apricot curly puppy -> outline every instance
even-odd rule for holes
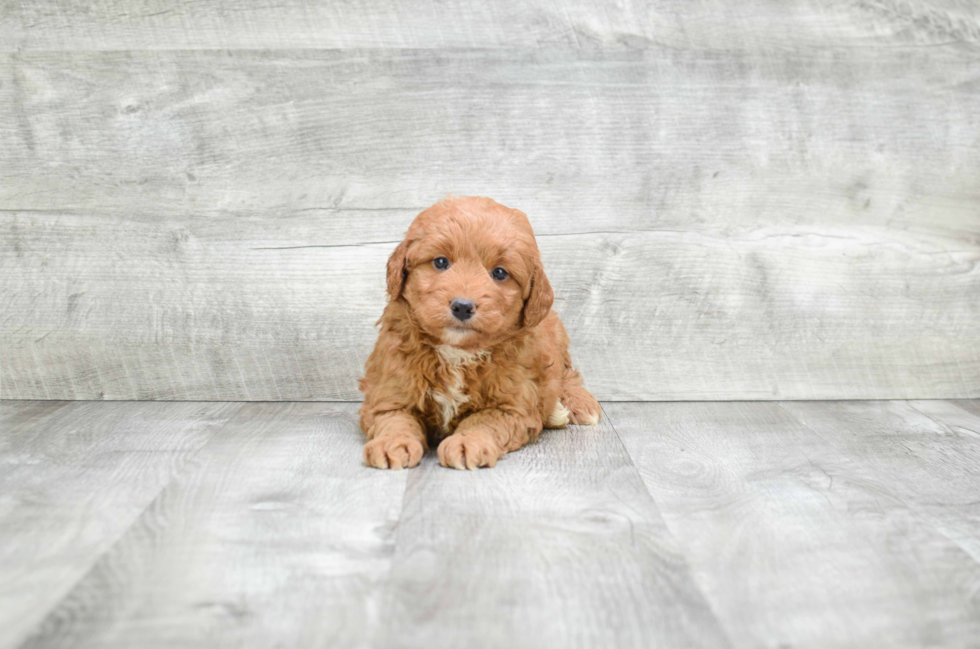
[[[379,322],[382,328],[359,385],[366,398],[360,410],[360,426],[369,439],[364,448],[365,462],[372,467],[398,469],[417,466],[429,442],[437,443],[441,465],[462,470],[494,465],[499,458],[536,438],[544,427],[559,428],[569,423],[596,424],[602,414],[598,403],[586,389],[568,354],[568,334],[552,309],[553,293],[544,271],[532,229],[525,214],[484,197],[449,197],[419,213],[386,264],[388,303]]]

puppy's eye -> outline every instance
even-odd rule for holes
[[[440,256],[432,260],[433,266],[438,270],[444,270],[449,268],[450,264],[449,260],[445,257]]]
[[[509,276],[507,271],[501,267],[497,267],[492,270],[491,274],[493,278],[499,281],[503,281]]]

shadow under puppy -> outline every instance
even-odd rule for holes
[[[569,339],[558,316],[552,311],[553,291],[544,272],[531,226],[525,214],[483,197],[448,197],[418,214],[387,263],[388,303],[379,322],[382,328],[359,385],[366,398],[360,410],[360,426],[369,439],[364,448],[365,462],[372,467],[398,469],[417,466],[429,443],[438,443],[438,456],[442,466],[471,469],[494,465],[501,456],[535,439],[544,427],[559,428],[569,424],[597,424],[601,411],[596,399],[583,387],[580,375],[573,367],[568,351]]]

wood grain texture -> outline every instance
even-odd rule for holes
[[[980,563],[980,421],[979,417],[945,401],[914,401],[910,402],[841,402],[833,405],[796,402],[780,404],[828,442],[850,457],[859,457],[876,478],[890,485],[891,492]]]
[[[444,470],[431,455],[410,474],[405,504],[397,532],[393,569],[383,605],[383,626],[378,647],[723,647],[729,645],[708,605],[692,581],[686,565],[619,439],[607,424],[596,427],[576,427],[544,433],[538,443],[506,456],[493,469],[474,472]]]
[[[18,402],[6,401],[0,401],[0,430],[11,435],[15,434],[14,431],[25,429],[50,418],[56,411],[69,407],[73,403],[68,401],[22,401]]]
[[[110,548],[170,480],[240,406],[234,404],[150,403],[75,403],[47,402],[0,402],[0,610],[0,647],[15,647],[74,586],[106,550]]]
[[[831,426],[838,437],[869,442],[837,448],[776,403],[604,404],[607,415],[623,440],[679,546],[683,548],[694,575],[735,646],[854,647],[972,646],[980,633],[980,565],[961,546],[936,529],[905,497],[928,471],[918,455],[910,452],[895,468],[905,467],[905,475],[880,475],[866,464],[874,458],[875,430],[889,430],[896,422],[869,407],[868,416],[851,428],[837,421]],[[826,414],[830,418],[849,403],[804,403],[809,412]],[[979,477],[974,465],[969,472],[974,483]]]
[[[587,384],[603,399],[977,397],[980,393],[980,224],[975,182],[980,172],[980,89],[975,52],[959,46],[926,48],[845,47],[818,50],[708,52],[651,48],[640,50],[23,52],[3,54],[0,70],[0,308],[0,393],[5,398],[358,399],[355,380],[376,335],[372,325],[383,306],[383,262],[416,211],[448,192],[487,194],[529,212]]]
[[[362,466],[355,404],[264,404],[246,404],[160,495],[21,646],[25,647],[206,647],[221,646],[350,647],[367,646],[378,623],[380,587],[391,566],[393,530],[400,511],[407,473],[383,472]]]
[[[967,411],[979,416],[980,416],[980,400],[954,400],[952,403]]]
[[[923,647],[972,647],[980,633],[980,558],[976,553],[980,437],[976,401],[716,403],[606,403],[603,425],[545,432],[538,443],[502,458],[495,469],[463,473],[441,468],[430,450],[419,469],[387,473],[362,466],[355,404],[265,403],[238,404],[61,402],[0,402],[0,647],[460,647]]]
[[[830,2],[762,0],[731,2],[716,0],[693,3],[682,0],[627,0],[610,4],[577,0],[509,0],[485,4],[471,0],[450,0],[436,3],[383,0],[319,3],[308,0],[285,0],[274,3],[215,0],[182,3],[169,0],[110,0],[81,6],[62,0],[33,0],[0,6],[0,44],[6,50],[115,49],[347,48],[356,47],[403,48],[520,47],[558,46],[575,48],[664,46],[730,50],[754,48],[793,49],[804,47],[893,45],[897,46],[976,46],[980,41],[980,11],[971,0],[835,0]]]

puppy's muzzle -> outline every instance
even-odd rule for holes
[[[473,316],[475,309],[474,303],[468,300],[457,298],[452,300],[450,306],[453,316],[459,321],[464,322],[468,320]]]

